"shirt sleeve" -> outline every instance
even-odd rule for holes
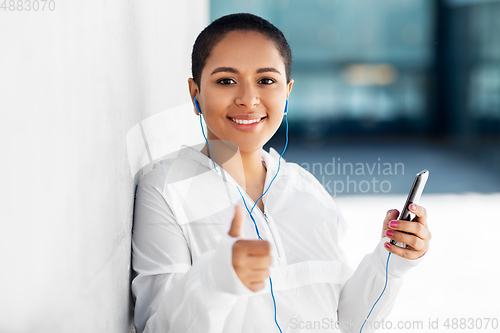
[[[216,249],[206,252],[192,264],[189,246],[175,217],[160,189],[144,179],[137,189],[135,205],[132,244],[133,257],[132,262],[135,276],[132,282],[132,291],[135,298],[135,324],[138,332],[219,332],[223,329],[225,320],[234,307],[239,296],[253,293],[239,279],[232,265],[232,244],[239,239],[224,235]]]
[[[413,267],[420,263],[423,257],[415,260],[406,259],[392,253],[388,261],[389,252],[384,247],[384,243],[390,240],[386,236],[379,241],[373,252],[365,256],[356,269],[350,278],[346,281],[341,290],[338,311],[338,315],[339,325],[343,333],[359,332],[363,325],[362,333],[374,332],[376,327],[380,327],[381,321],[388,316],[395,302],[403,281],[403,275]],[[368,319],[367,317],[376,301],[377,302]],[[387,281],[386,286],[386,266],[388,262]],[[343,270],[346,265],[345,260],[342,264]],[[366,318],[368,323],[363,326]],[[385,286],[385,291],[381,297],[382,292]]]

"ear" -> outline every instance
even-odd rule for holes
[[[194,98],[198,96],[199,90],[198,86],[193,79],[194,78],[189,78],[188,81],[189,91],[191,98],[191,100],[193,104],[193,108],[196,115],[198,115],[197,109],[195,104],[194,102]],[[199,96],[197,99],[199,100]]]
[[[288,83],[287,84],[287,89],[286,98],[289,99],[289,96],[291,92],[294,81],[293,79],[290,79]]]

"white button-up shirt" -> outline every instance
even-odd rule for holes
[[[278,332],[269,281],[263,290],[253,293],[239,279],[232,265],[232,245],[238,239],[227,235],[233,218],[235,204],[253,208],[254,202],[224,169],[217,165],[217,173],[210,159],[194,148],[183,146],[177,157],[160,161],[139,183],[136,195],[133,235],[133,267],[135,274],[131,287],[135,298],[135,324],[138,332]],[[273,261],[270,271],[276,304],[276,318],[283,332],[358,332],[385,285],[388,251],[382,247],[387,238],[382,238],[372,253],[365,256],[354,273],[347,265],[339,241],[346,224],[333,199],[313,175],[298,165],[281,159],[279,172],[267,193],[263,197],[264,213],[256,205],[252,213],[256,227],[246,211],[242,229],[242,239],[257,239],[257,227],[261,237],[271,243]],[[393,254],[390,259],[387,288],[370,316],[371,325],[365,325],[362,332],[370,332],[374,322],[383,320],[389,313],[402,282],[402,275],[421,260],[407,260]],[[267,168],[265,187],[267,189],[278,168],[279,155],[272,147],[269,153],[262,149],[262,158]],[[245,199],[244,203],[237,186]]]

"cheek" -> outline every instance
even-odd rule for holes
[[[286,99],[284,98],[274,98],[276,99],[271,102],[273,103],[268,104],[268,116],[269,120],[272,125],[273,128],[279,128],[283,120],[284,116],[285,103]]]
[[[286,101],[286,97],[284,94],[283,96],[277,95],[279,96],[274,95],[273,97],[268,100],[268,109],[270,109],[272,114],[280,116],[280,117],[284,115]]]
[[[211,92],[205,99],[206,105],[207,110],[210,116],[219,114],[220,113],[224,112],[225,108],[227,104],[227,96],[224,94],[217,93],[215,90],[215,92]]]
[[[281,109],[281,107],[284,111],[284,107],[286,99],[286,92],[284,88],[280,86],[273,88],[262,89],[262,90],[260,94],[261,101],[265,101],[271,108],[271,104],[275,109]]]

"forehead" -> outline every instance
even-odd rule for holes
[[[219,67],[233,67],[239,70],[250,70],[258,68],[271,67],[276,67],[284,76],[284,71],[285,65],[283,59],[274,42],[257,32],[251,31],[231,31],[214,46],[210,53],[210,55],[207,59],[203,72],[207,72]]]

